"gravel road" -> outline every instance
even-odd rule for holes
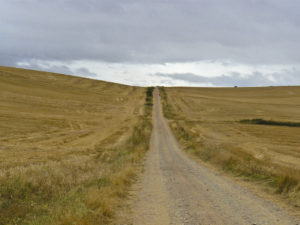
[[[158,89],[155,89],[154,94],[153,125],[153,130],[150,148],[146,161],[145,172],[140,183],[141,187],[137,196],[137,200],[134,206],[133,224],[142,225],[150,224],[157,225],[179,224],[206,225],[264,225],[268,224],[273,225],[295,225],[300,223],[297,218],[291,216],[277,205],[256,195],[251,191],[229,179],[224,177],[192,160],[180,149],[167,123],[163,117]]]

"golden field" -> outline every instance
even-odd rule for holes
[[[52,73],[4,67],[0,67],[0,224],[106,224],[113,223],[116,214],[122,207],[129,186],[140,169],[141,160],[148,147],[151,131],[151,104],[145,105],[146,88],[141,88]]]
[[[168,119],[171,127],[182,147],[188,152],[204,161],[209,162],[235,174],[256,182],[267,184],[273,193],[277,193],[286,198],[295,206],[300,207],[300,129],[299,125],[300,119],[300,87],[268,87],[246,88],[160,88],[165,115]],[[243,120],[252,120],[259,119],[275,124],[270,125],[241,122]]]

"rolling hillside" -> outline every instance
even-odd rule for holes
[[[268,187],[269,192],[279,194],[285,199],[289,199],[290,205],[300,207],[300,122],[300,87],[259,87],[257,88],[161,88],[161,94],[163,98],[164,112],[174,133],[184,149],[191,154],[202,160],[213,164],[236,175],[243,176],[245,179],[264,184]]]
[[[126,196],[127,188],[139,170],[139,161],[148,147],[151,130],[150,113],[149,106],[145,106],[146,88],[141,88],[59,74],[5,67],[0,67],[0,209],[0,224],[91,224],[110,223],[114,217],[116,208],[121,206],[120,200]]]
[[[206,224],[297,224],[299,219],[292,214],[299,215],[300,197],[300,87],[228,88],[155,88],[142,88],[59,74],[5,67],[0,67],[0,225],[15,224],[33,224],[37,225],[54,224],[66,225],[123,224],[196,224],[200,221]],[[223,171],[263,187],[264,194],[258,195],[252,186],[240,186],[240,180],[229,179]],[[289,204],[288,210],[277,202],[279,196]],[[191,158],[186,155],[181,149],[185,150]]]

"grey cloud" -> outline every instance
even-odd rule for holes
[[[98,77],[97,74],[90,72],[87,68],[81,67],[83,68],[76,69],[73,73],[76,75],[81,75],[87,77],[92,77],[90,78],[94,77]]]
[[[31,62],[29,65],[25,65],[21,67],[29,69],[35,69],[43,71],[58,73],[70,75],[82,76],[92,78],[101,78],[101,77],[94,73],[93,73],[86,68],[82,67],[74,70],[70,69],[71,68],[66,65],[58,66],[57,65],[53,66],[49,65],[42,66],[36,63]]]
[[[2,0],[0,11],[0,64],[12,65],[19,61],[24,61],[32,59],[69,61],[76,60],[97,60],[109,62],[137,63],[141,62],[152,63],[197,61],[202,60],[218,60],[227,59],[247,63],[259,63],[263,64],[274,63],[295,63],[300,61],[300,25],[299,2],[295,0],[282,1],[278,0],[254,0],[248,1],[226,0],[222,1],[216,0],[159,0],[150,1],[146,0],[100,0],[63,0],[42,1],[38,0]]]
[[[275,73],[267,76],[259,72],[255,72],[250,75],[245,77],[240,74],[236,72],[231,73],[227,75],[222,75],[215,77],[208,77],[189,73],[183,74],[168,74],[158,73],[154,75],[158,77],[169,78],[169,80],[179,80],[188,82],[195,85],[203,83],[209,83],[215,86],[225,87],[232,86],[260,86],[283,85],[299,85],[300,81],[300,71],[295,71],[289,74],[285,73]]]

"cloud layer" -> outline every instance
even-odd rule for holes
[[[122,83],[131,85],[148,86],[162,85],[165,86],[215,86],[221,87],[232,86],[260,86],[283,85],[295,85],[300,84],[300,66],[290,65],[252,65],[229,62],[208,61],[177,63],[151,64],[138,64],[111,63],[92,61],[74,61],[67,64],[63,62],[59,61],[32,60],[25,62],[19,62],[17,66],[33,69],[65,73],[114,82]]]
[[[0,10],[0,64],[13,66],[25,64],[32,68],[41,68],[35,61],[41,63],[58,62],[62,65],[58,67],[50,66],[48,70],[66,73],[75,73],[68,68],[78,62],[89,62],[82,65],[78,72],[86,76],[97,75],[101,77],[104,71],[95,71],[91,65],[95,62],[110,65],[121,64],[125,66],[137,66],[136,70],[145,65],[145,69],[155,65],[170,63],[184,65],[188,63],[202,64],[208,61],[220,64],[229,62],[250,67],[288,67],[288,72],[285,79],[277,79],[289,83],[298,82],[298,74],[292,69],[299,66],[300,58],[300,6],[298,0],[251,0],[247,1],[227,0],[222,1],[212,0],[155,0],[151,1],[145,0],[84,0],[54,0],[50,1],[34,0],[2,0]],[[218,75],[220,81],[208,81],[214,84],[233,85],[233,80],[242,80],[250,85],[269,84],[268,74],[275,71],[260,71],[257,76],[252,70],[242,73],[234,71],[241,76],[226,74],[223,70]],[[176,79],[177,74],[189,74],[189,67],[185,67],[186,71],[173,71],[174,75],[165,78],[192,83],[187,75],[186,79]],[[250,72],[255,76],[264,77],[262,81],[256,83],[244,78]],[[126,77],[132,83],[140,84],[139,79],[149,79],[144,77],[136,79],[136,73]],[[203,74],[198,71],[191,72],[199,76],[209,77],[211,73]],[[124,81],[123,71],[119,71],[119,79]],[[152,80],[158,79],[156,75],[152,73]],[[226,78],[231,77],[236,77],[231,81]],[[163,70],[157,72],[164,74]]]

